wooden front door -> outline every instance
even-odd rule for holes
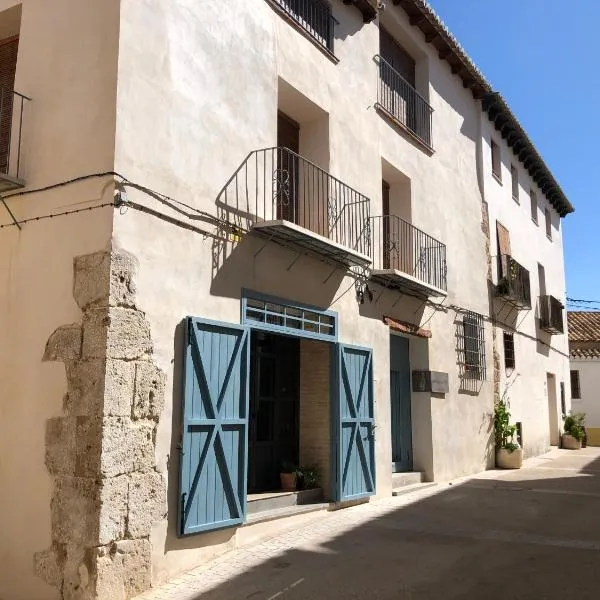
[[[298,189],[300,164],[297,155],[299,151],[299,142],[300,128],[298,123],[283,113],[278,112],[277,143],[278,149],[277,156],[277,218],[299,224],[298,205]]]
[[[411,403],[409,344],[407,339],[392,335],[390,339],[390,387],[392,442],[392,459],[394,472],[412,471],[413,463],[412,438]]]
[[[280,489],[279,474],[284,463],[291,463],[297,466],[299,458],[299,339],[285,336],[256,332],[251,336],[250,410],[249,443],[248,490],[253,493]]]

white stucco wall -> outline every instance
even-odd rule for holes
[[[572,410],[578,412],[584,412],[586,415],[586,428],[593,429],[600,429],[600,361],[593,359],[571,359],[570,365],[570,369],[579,371],[580,391],[581,399],[572,398]]]
[[[20,231],[15,227],[0,229],[0,390],[0,598],[7,600],[44,600],[58,597],[58,592],[33,575],[33,554],[50,546],[50,504],[52,481],[44,463],[46,419],[63,414],[62,399],[66,391],[65,367],[60,363],[41,363],[47,337],[60,325],[80,320],[80,312],[72,297],[73,257],[108,247],[112,228],[112,209],[106,208],[86,213],[24,224]],[[88,0],[23,0],[15,89],[32,98],[25,112],[23,122],[21,173],[27,184],[25,191],[113,168],[117,49],[118,45],[118,0],[110,0],[99,3]],[[45,192],[6,200],[18,220],[112,201],[112,192],[105,179],[95,179]],[[6,13],[17,2],[0,1],[0,29]],[[0,206],[0,224],[12,222],[8,214]]]
[[[379,52],[378,24],[364,25],[357,9],[334,1],[334,15],[337,19],[335,55],[341,60],[336,66],[263,2],[233,1],[199,6],[187,1],[168,7],[158,0],[124,1],[122,7],[117,114],[116,170],[134,181],[215,215],[215,200],[221,188],[251,150],[275,145],[280,80],[318,107],[317,116],[328,113],[329,172],[372,199],[372,214],[381,214],[382,158],[412,180],[412,223],[447,244],[449,289],[446,306],[456,304],[487,315],[487,290],[480,201],[475,168],[477,127],[480,107],[447,66],[413,29],[399,7],[385,12],[390,25],[407,37],[407,45],[417,47],[431,77],[426,93],[435,110],[433,125],[435,152],[431,157],[388,124],[375,111],[378,72],[372,57]],[[431,369],[450,373],[450,390],[444,397],[418,393],[413,400],[415,465],[437,480],[480,470],[490,464],[491,364],[491,329],[487,326],[488,378],[476,396],[459,393],[454,310],[435,311],[415,299],[375,287],[374,303],[356,304],[353,280],[336,271],[314,259],[303,256],[290,268],[297,254],[271,243],[264,247],[264,241],[248,235],[223,261],[213,241],[131,210],[114,218],[115,244],[136,255],[140,262],[137,299],[150,320],[157,361],[168,374],[167,404],[159,426],[157,449],[159,469],[168,473],[170,519],[156,525],[152,540],[154,552],[154,581],[161,581],[236,543],[236,533],[230,530],[184,539],[176,538],[175,525],[178,461],[175,447],[180,419],[181,320],[188,314],[237,323],[240,318],[240,295],[242,287],[339,311],[341,341],[374,348],[377,473],[377,495],[384,496],[391,492],[391,467],[389,385],[389,331],[381,321],[383,314],[413,322],[423,321],[433,332],[426,361]],[[148,195],[129,189],[128,198],[184,219]],[[293,116],[306,125],[306,101]],[[211,226],[197,219],[193,224],[212,230]]]
[[[513,375],[508,377],[504,367],[502,328],[497,326],[497,347],[500,357],[501,393],[509,386],[508,396],[513,420],[522,422],[525,456],[538,455],[550,446],[549,391],[547,387],[547,373],[554,374],[554,384],[556,389],[557,407],[560,414],[560,382],[564,382],[567,411],[569,407],[570,390],[567,323],[564,310],[564,334],[552,336],[538,329],[536,321],[539,317],[538,301],[540,293],[538,262],[545,268],[546,293],[555,297],[565,304],[566,296],[562,231],[562,220],[489,120],[482,112],[482,171],[485,197],[489,207],[493,282],[498,283],[495,258],[498,254],[496,227],[497,220],[509,229],[512,257],[530,272],[532,310],[513,311],[499,299],[493,303],[497,318],[510,324],[508,331],[516,330],[514,334],[516,364]],[[501,153],[501,183],[492,175],[491,138],[499,145]],[[512,198],[511,163],[517,167],[519,180],[519,203]],[[532,221],[529,190],[536,191],[539,209],[537,225]],[[544,212],[548,207],[552,216],[552,241],[546,235]],[[555,422],[562,423],[559,415]]]

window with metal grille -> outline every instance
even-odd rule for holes
[[[515,369],[515,357],[514,336],[512,333],[504,331],[503,335],[504,351],[504,355],[505,369]]]
[[[571,397],[574,399],[581,399],[580,381],[579,374],[579,370],[570,370],[571,390]]]
[[[511,172],[512,194],[512,198],[519,204],[519,189],[518,170],[515,165],[511,165]]]
[[[497,179],[501,181],[502,178],[501,173],[501,163],[500,148],[497,143],[492,140],[491,143],[492,173],[497,177]]]
[[[483,316],[477,313],[471,312],[466,312],[463,317],[463,359],[465,375],[472,379],[486,380],[486,367],[484,327]]]
[[[256,328],[275,332],[279,331],[285,333],[318,339],[335,340],[337,336],[337,314],[329,311],[323,311],[316,308],[288,303],[283,300],[253,293],[248,293],[242,300],[242,323]]]
[[[532,221],[537,225],[538,223],[538,210],[537,197],[535,192],[532,188],[530,191],[531,214]]]

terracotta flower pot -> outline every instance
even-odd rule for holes
[[[572,450],[578,450],[582,448],[582,441],[575,438],[569,434],[563,434],[562,439],[562,448]]]
[[[281,487],[282,491],[290,492],[292,491],[296,491],[296,473],[285,473],[281,472],[280,475]]]
[[[496,450],[496,467],[503,469],[517,469],[521,468],[523,460],[523,449],[519,448],[511,452],[504,448]]]

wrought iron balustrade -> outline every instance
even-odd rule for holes
[[[540,328],[552,334],[560,334],[564,333],[564,318],[563,314],[564,308],[563,304],[556,298],[550,295],[544,295],[539,298],[540,304]]]
[[[521,265],[509,255],[500,255],[498,258],[498,282],[496,288],[496,292],[497,296],[505,299],[509,302],[520,308],[531,308],[530,272]]]
[[[0,174],[6,176],[1,178],[0,185],[0,191],[22,186],[24,182],[20,182],[21,172],[21,140],[25,105],[31,99],[16,91],[8,88],[0,87]]]
[[[373,270],[396,270],[404,273],[430,286],[446,291],[447,283],[446,246],[437,240],[396,215],[384,215],[371,218],[371,234],[373,242]]]
[[[432,148],[432,118],[433,110],[427,102],[403,76],[397,71],[382,56],[376,55],[375,60],[379,70],[379,80],[377,104],[414,134],[428,146]]]
[[[290,18],[294,21],[315,40],[329,51],[333,53],[334,47],[334,29],[336,22],[331,13],[331,8],[329,4],[322,0],[269,0]]]
[[[219,195],[217,202],[226,212],[232,214],[236,222],[242,229],[247,230],[260,223],[282,221],[294,224],[368,257],[371,249],[368,233],[370,203],[369,199],[313,163],[287,148],[274,147],[251,152],[226,184]]]

